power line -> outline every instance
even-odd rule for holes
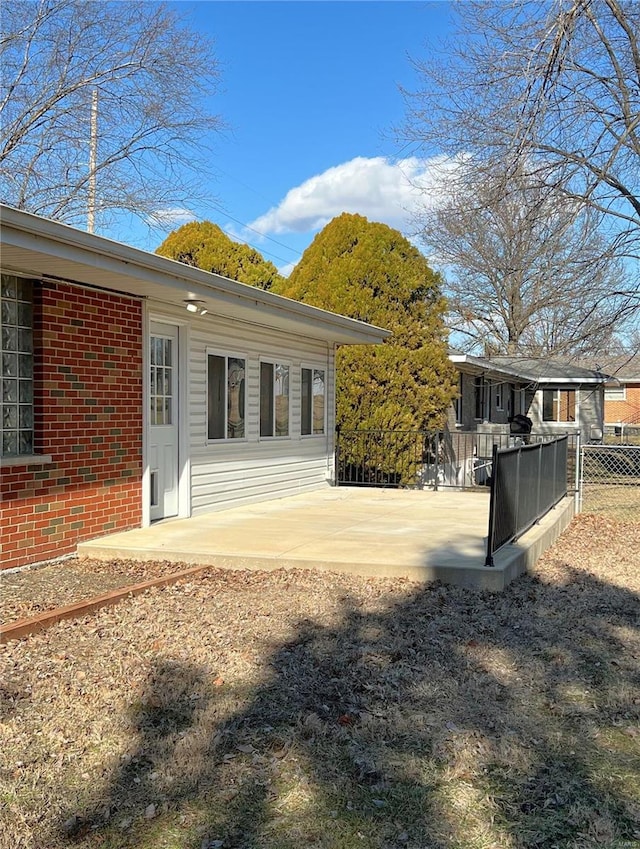
[[[302,256],[302,252],[287,245],[265,234],[233,217],[233,216],[225,212],[226,217],[245,228],[270,241],[286,249],[291,251],[299,256]]]
[[[288,250],[295,254],[299,259],[302,255],[302,252],[281,242],[243,222],[227,212],[225,208],[209,207],[203,207],[205,214],[210,214],[212,218],[219,220],[216,223],[220,222],[223,216],[244,228],[275,244]],[[278,255],[261,245],[257,245],[245,239],[241,240],[246,244],[262,254],[266,254],[275,259],[286,264],[290,263],[292,259],[287,259]],[[221,222],[219,226],[229,235],[228,231]]]
[[[286,264],[290,264],[291,260],[283,258],[269,250],[257,246],[251,242],[245,240],[242,242],[255,250],[262,255],[265,254]],[[226,233],[228,232],[222,226],[223,231]],[[302,255],[300,252],[296,251],[300,256]],[[240,223],[239,221],[235,223]]]
[[[247,189],[258,197],[262,199],[272,207],[279,205],[254,187],[236,177],[223,169],[216,168],[217,172],[224,175],[235,182]],[[301,256],[301,252],[285,244],[237,219],[227,212],[223,207],[226,216],[234,222],[264,238]]]

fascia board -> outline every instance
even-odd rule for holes
[[[503,368],[466,354],[449,354],[450,361],[456,365],[465,365],[469,367],[472,373],[483,374],[487,376],[495,376],[501,378],[508,379],[515,382],[532,382],[534,379],[527,375]]]
[[[593,385],[604,384],[607,382],[607,378],[604,376],[600,377],[584,377],[562,378],[558,377],[552,378],[545,378],[539,377],[534,380],[539,384],[555,384],[564,385],[568,384],[572,385],[583,384]]]
[[[391,331],[296,301],[147,252],[46,219],[1,205],[0,210],[1,242],[41,256],[55,256],[72,264],[78,271],[79,279],[70,282],[91,282],[83,279],[88,269],[109,273],[117,277],[121,291],[139,295],[139,284],[144,283],[157,287],[159,291],[175,291],[185,298],[213,298],[217,304],[223,303],[231,307],[244,307],[244,312],[254,313],[262,324],[267,316],[283,318],[290,324],[296,324],[299,334],[307,331],[340,344],[378,344],[391,335]]]

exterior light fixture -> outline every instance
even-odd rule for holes
[[[207,314],[208,310],[200,305],[205,304],[203,300],[190,298],[183,301],[187,310],[188,311],[194,314],[204,315]]]

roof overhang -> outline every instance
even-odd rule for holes
[[[0,257],[3,271],[90,286],[183,307],[185,300],[202,300],[210,315],[221,316],[272,328],[300,336],[337,344],[378,344],[391,335],[390,331],[314,307],[111,240],[81,231],[66,225],[0,204]]]
[[[459,366],[466,366],[468,371],[474,374],[486,374],[528,384],[545,385],[553,384],[558,385],[595,385],[604,384],[609,378],[607,374],[594,372],[590,375],[586,374],[578,376],[563,376],[559,374],[554,376],[538,375],[529,372],[493,362],[491,360],[458,352],[449,352],[449,360]]]
[[[489,375],[508,380],[520,382],[530,382],[530,378],[521,375],[509,369],[492,364],[483,359],[467,354],[455,352],[448,355],[451,362],[459,366],[465,366],[467,371],[472,374],[481,375]]]

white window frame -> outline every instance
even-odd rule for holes
[[[566,386],[565,387],[545,388],[541,389],[540,402],[540,417],[543,424],[558,424],[569,427],[578,426],[580,417],[580,392],[576,387]],[[561,407],[559,392],[574,392],[574,421],[559,419]],[[544,409],[544,396],[545,392],[554,392],[554,401],[556,408],[556,418],[545,418]]]
[[[300,368],[300,430],[302,439],[325,437],[327,430],[327,381],[328,371],[326,365],[322,365],[315,363],[301,363]],[[313,385],[316,371],[322,372],[324,376],[323,413],[322,432],[314,432],[313,411]],[[311,433],[303,433],[304,410],[303,409],[303,372],[306,370],[311,371],[312,375],[311,384],[311,406],[310,415]]]
[[[248,382],[247,378],[249,363],[248,356],[244,353],[226,351],[218,349],[206,348],[206,385],[205,400],[207,444],[240,443],[248,441],[247,400],[247,388]],[[210,355],[224,359],[225,378],[224,383],[225,394],[223,407],[224,417],[224,437],[209,437],[209,359]],[[229,429],[228,410],[229,362],[232,359],[244,360],[244,394],[243,398],[244,414],[243,418],[244,424],[244,434],[239,437],[232,437],[228,436]]]
[[[260,440],[285,440],[291,438],[291,378],[292,368],[290,362],[285,361],[271,357],[261,357],[259,361],[259,436]],[[277,382],[276,371],[277,367],[286,367],[288,370],[288,387],[287,434],[276,434],[276,380]],[[262,364],[268,364],[273,366],[273,376],[271,388],[271,397],[273,408],[273,427],[274,433],[267,435],[262,434]]]
[[[504,411],[504,395],[503,388],[505,384],[501,382],[495,384],[494,390],[495,404],[496,411]]]

